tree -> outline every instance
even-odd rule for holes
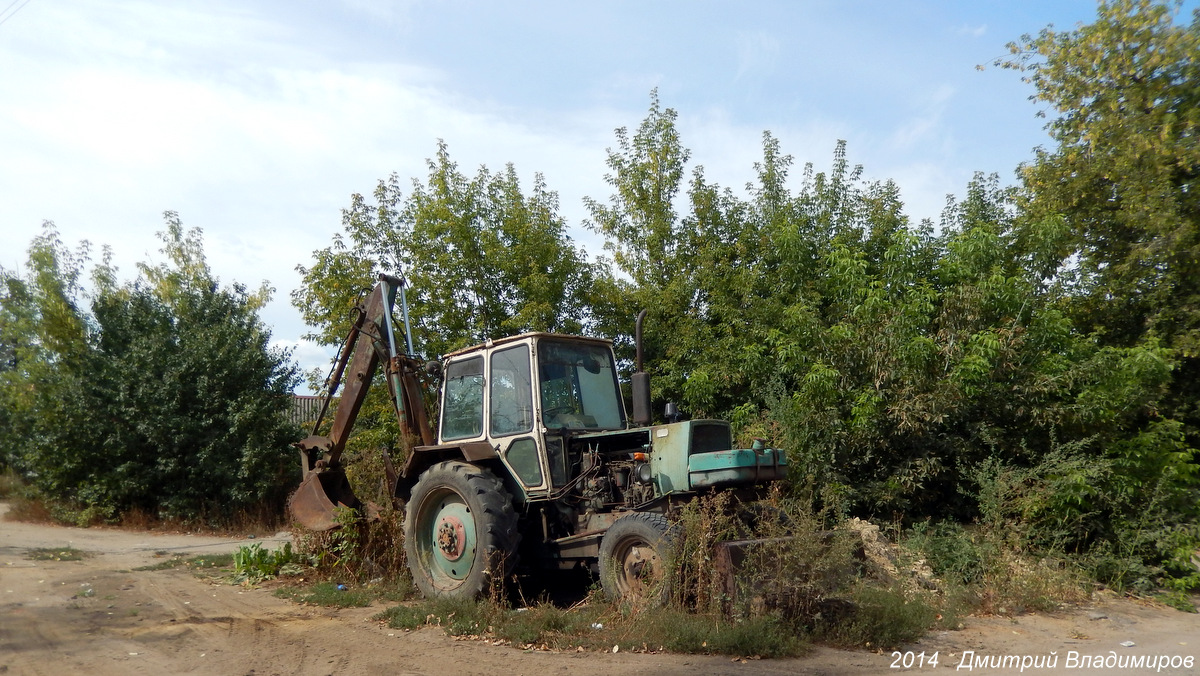
[[[694,415],[718,415],[755,396],[757,387],[770,378],[771,356],[762,347],[773,327],[777,296],[771,288],[776,282],[763,267],[774,246],[750,207],[729,190],[707,181],[702,167],[696,167],[686,187],[686,202],[681,199],[689,155],[675,126],[676,111],[661,106],[656,92],[652,92],[649,112],[632,136],[627,128],[616,129],[617,147],[608,149],[608,183],[615,189],[607,203],[586,199],[592,217],[587,226],[606,237],[616,275],[605,266],[599,270],[605,293],[597,295],[596,316],[604,334],[616,337],[621,356],[631,357],[632,347],[625,337],[632,336],[634,318],[640,309],[647,309],[645,352],[654,372],[653,397],[659,404],[676,400]],[[769,168],[777,177],[786,174],[787,158],[779,158],[777,144],[767,135],[764,140]],[[681,217],[676,206],[688,208]]]
[[[1022,71],[1036,90],[1031,99],[1048,104],[1055,114],[1047,126],[1056,146],[1038,150],[1035,160],[1021,168],[1029,229],[1044,231],[1049,223],[1066,226],[1053,236],[1058,245],[1055,270],[1072,295],[1071,316],[1082,331],[1097,334],[1106,345],[1132,346],[1151,336],[1173,351],[1178,361],[1166,414],[1186,421],[1192,447],[1200,446],[1200,125],[1200,13],[1186,26],[1172,20],[1180,5],[1153,0],[1117,0],[1100,3],[1096,21],[1072,31],[1054,31],[1052,26],[1009,45],[1013,56],[999,64]]]
[[[115,270],[105,261],[94,269],[89,313],[83,311],[78,281],[87,257],[69,255],[51,226],[31,247],[29,280],[7,277],[10,293],[3,298],[4,317],[24,320],[10,324],[21,356],[2,384],[6,407],[22,434],[15,438],[14,461],[47,496],[85,508],[85,514],[110,518],[132,508],[176,518],[227,517],[234,510],[266,502],[278,507],[296,479],[294,454],[288,447],[298,434],[286,419],[296,372],[286,353],[269,347],[270,334],[256,314],[270,292],[266,286],[251,295],[240,285],[222,288],[205,263],[199,229],[185,232],[176,214],[168,212],[162,239],[167,262],[157,266],[141,265],[142,279],[117,286]]]
[[[325,344],[337,344],[348,328],[352,303],[373,286],[378,273],[398,274],[408,279],[410,311],[418,350],[433,357],[474,343],[527,331],[579,332],[590,319],[588,311],[593,270],[582,250],[573,244],[558,213],[557,197],[537,174],[530,195],[523,193],[513,165],[496,175],[483,166],[473,179],[462,174],[450,157],[445,143],[439,143],[437,155],[427,162],[429,173],[425,183],[414,180],[411,193],[404,197],[396,174],[378,183],[372,203],[359,194],[352,195],[350,207],[343,211],[343,233],[335,234],[333,245],[314,253],[316,264],[299,268],[304,280],[292,299],[309,324],[320,329],[312,337]]]
[[[529,193],[523,191],[513,165],[496,174],[482,166],[472,179],[461,173],[444,143],[439,143],[436,156],[427,161],[428,175],[426,181],[413,180],[411,193],[404,195],[396,174],[378,182],[372,201],[356,193],[342,215],[342,233],[335,234],[331,246],[314,252],[315,264],[298,268],[303,276],[302,286],[293,293],[293,303],[315,330],[310,337],[326,345],[339,345],[350,327],[353,306],[373,287],[380,272],[405,277],[415,351],[431,358],[484,341],[530,331],[579,333],[592,322],[593,266],[566,233],[565,223],[558,213],[558,197],[537,174]],[[392,447],[401,434],[380,373],[376,385],[368,394],[348,448],[350,463],[363,448]]]
[[[1179,561],[1175,574],[1187,569],[1185,550],[1199,541],[1200,466],[1195,457],[1200,435],[1200,182],[1200,12],[1188,26],[1174,23],[1179,4],[1151,0],[1101,1],[1095,21],[1071,31],[1042,30],[1009,45],[1012,56],[996,63],[1023,72],[1035,90],[1030,99],[1047,104],[1053,113],[1047,127],[1055,146],[1037,149],[1035,160],[1019,168],[1023,184],[1020,246],[1041,251],[1026,255],[1045,284],[1060,289],[1062,309],[1080,333],[1093,337],[1099,348],[1076,362],[1071,375],[1085,385],[1076,401],[1090,416],[1079,421],[1074,434],[1094,433],[1089,450],[1093,464],[1111,468],[1109,475],[1086,482],[1095,492],[1076,493],[1074,506],[1104,517],[1086,520],[1096,537],[1131,550],[1130,558],[1155,563]]]

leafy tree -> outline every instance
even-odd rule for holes
[[[1194,451],[1200,444],[1200,187],[1200,13],[1186,26],[1174,22],[1180,4],[1145,0],[1115,0],[1100,3],[1096,21],[1068,32],[1048,28],[1010,44],[1012,56],[997,63],[1023,72],[1036,91],[1030,99],[1048,104],[1054,113],[1047,126],[1055,146],[1038,150],[1034,161],[1020,168],[1024,191],[1021,241],[1042,249],[1035,267],[1046,283],[1062,289],[1062,308],[1080,332],[1093,336],[1103,348],[1077,363],[1074,376],[1091,385],[1077,401],[1091,415],[1078,430],[1100,430],[1091,450],[1094,459],[1112,471],[1080,488],[1069,507],[1078,514],[1090,509],[1104,517],[1085,521],[1110,542],[1136,543],[1126,559],[1143,561],[1188,560],[1180,552],[1200,541],[1200,471]],[[1151,374],[1158,386],[1147,391],[1133,384]]]
[[[656,93],[652,93],[649,113],[633,135],[625,128],[616,130],[617,148],[608,150],[608,183],[615,189],[607,204],[591,199],[585,200],[592,215],[588,226],[606,237],[616,274],[605,266],[597,272],[605,292],[597,295],[594,310],[602,333],[616,338],[624,357],[630,357],[634,317],[640,309],[647,309],[645,350],[654,371],[654,399],[660,403],[677,400],[695,415],[713,415],[730,410],[771,377],[771,359],[764,347],[779,307],[772,286],[777,282],[764,267],[773,247],[768,233],[759,225],[750,205],[705,178],[702,166],[694,169],[686,191],[688,211],[681,216],[676,211],[690,153],[683,145],[675,124],[677,112],[661,106]],[[779,158],[777,145],[768,134],[764,141],[769,172],[785,175],[788,158]]]
[[[786,186],[791,160],[768,133],[747,200],[704,180],[703,168],[695,168],[684,200],[665,204],[655,196],[679,194],[688,153],[674,127],[675,113],[652,99],[650,112],[635,134],[620,129],[608,163],[614,193],[607,204],[590,201],[594,228],[607,236],[621,278],[613,281],[623,308],[649,307],[648,350],[658,401],[676,400],[694,415],[730,416],[752,434],[768,435],[789,450],[795,476],[837,484],[858,510],[890,517],[894,514],[973,516],[977,506],[967,490],[979,465],[990,458],[1019,467],[1034,467],[1065,444],[1099,461],[1164,438],[1165,427],[1131,445],[1130,435],[1162,403],[1171,363],[1169,355],[1152,342],[1109,347],[1072,329],[1063,285],[1046,283],[1046,265],[1060,254],[1062,220],[1025,225],[1011,189],[1000,188],[997,177],[976,176],[962,201],[949,200],[936,236],[932,224],[910,225],[894,182],[865,182],[840,143],[827,173],[806,164],[797,193]],[[1072,546],[1084,547],[1127,508],[1060,493],[1056,519],[1073,513]],[[608,316],[610,326],[628,326],[628,318]],[[1144,473],[1143,486],[1162,474]]]
[[[3,394],[11,425],[23,433],[14,447],[14,464],[25,471],[47,496],[90,509],[89,514],[110,517],[135,508],[181,518],[221,517],[263,501],[279,505],[294,481],[294,453],[288,449],[297,434],[285,418],[296,373],[286,354],[268,347],[270,335],[256,316],[270,289],[251,294],[238,284],[222,289],[205,262],[199,230],[185,232],[176,214],[168,212],[162,238],[167,262],[157,266],[142,265],[143,279],[119,286],[107,259],[95,268],[90,314],[83,311],[78,281],[87,257],[68,254],[51,226],[31,247],[29,280],[8,276],[9,294],[3,298],[4,315],[18,345],[18,367],[4,373]]]
[[[408,300],[418,349],[431,357],[481,341],[528,331],[579,332],[587,321],[592,270],[582,250],[573,244],[558,213],[557,197],[538,175],[528,196],[522,190],[514,167],[497,174],[482,166],[473,179],[461,173],[442,142],[434,159],[429,160],[427,182],[413,181],[412,192],[405,198],[395,175],[378,183],[372,203],[359,194],[352,195],[351,206],[343,212],[343,233],[335,234],[332,246],[315,252],[315,265],[299,268],[304,280],[292,299],[309,324],[320,329],[312,337],[325,344],[338,344],[349,326],[349,310],[356,298],[372,288],[379,273],[400,274],[408,279]]]
[[[1058,273],[1073,293],[1072,317],[1083,332],[1096,332],[1107,345],[1130,346],[1149,336],[1157,337],[1179,357],[1169,412],[1183,416],[1192,428],[1192,446],[1200,446],[1200,262],[1200,90],[1200,13],[1186,26],[1172,20],[1179,6],[1153,0],[1118,0],[1100,3],[1096,20],[1073,31],[1055,31],[1052,26],[1009,45],[1014,56],[1000,64],[1023,72],[1036,90],[1031,99],[1048,104],[1055,114],[1047,126],[1056,146],[1038,150],[1036,159],[1021,169],[1027,197],[1027,219],[1033,229],[1046,222],[1064,224],[1056,234]]]
[[[13,271],[0,270],[4,294],[0,299],[0,340],[3,344],[6,362],[0,373],[0,400],[3,404],[4,433],[13,442],[5,446],[6,463],[19,469],[24,452],[42,430],[78,429],[88,421],[82,411],[68,404],[82,384],[77,376],[85,363],[88,326],[78,307],[82,271],[91,247],[85,242],[75,252],[68,249],[58,238],[52,224],[46,222],[43,235],[32,241],[29,251],[28,272],[24,279]]]
[[[293,293],[293,302],[314,330],[310,337],[326,345],[339,345],[350,327],[353,305],[373,287],[380,272],[405,276],[415,350],[430,357],[491,339],[531,331],[579,333],[590,320],[590,298],[595,292],[592,265],[566,234],[556,195],[538,174],[529,193],[523,191],[513,165],[496,174],[482,166],[472,179],[463,174],[450,157],[445,143],[439,143],[436,156],[428,161],[427,181],[413,180],[411,193],[403,195],[397,175],[378,182],[372,201],[356,193],[342,217],[343,232],[335,234],[331,246],[314,252],[315,264],[298,268],[304,277],[301,287]],[[347,462],[354,463],[363,449],[395,446],[401,430],[379,373],[377,385],[369,391],[348,446]]]

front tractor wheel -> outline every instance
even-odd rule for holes
[[[669,581],[666,568],[672,555],[673,533],[665,516],[655,513],[634,513],[618,519],[605,533],[600,544],[599,565],[602,585],[610,600],[644,600],[656,605],[663,602],[669,597]]]
[[[486,591],[493,580],[503,580],[516,564],[517,518],[510,496],[499,479],[488,470],[464,462],[448,461],[432,466],[422,474],[414,487],[406,508],[404,531],[407,562],[415,584],[425,597],[476,598]]]

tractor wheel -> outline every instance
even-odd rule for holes
[[[407,562],[415,584],[425,597],[475,598],[486,592],[493,581],[502,581],[514,568],[519,537],[512,499],[500,480],[488,470],[464,462],[448,461],[434,465],[421,474],[407,503],[404,530]]]
[[[669,597],[669,578],[666,570],[673,553],[674,534],[665,516],[655,513],[634,513],[618,519],[605,533],[600,543],[599,564],[602,585],[610,600],[645,600],[653,604],[660,604]]]

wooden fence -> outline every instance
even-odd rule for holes
[[[316,419],[321,407],[322,397],[314,395],[295,395],[289,413],[289,421],[303,428],[309,428]],[[337,400],[335,399],[331,404],[326,416],[330,416],[336,408]]]

